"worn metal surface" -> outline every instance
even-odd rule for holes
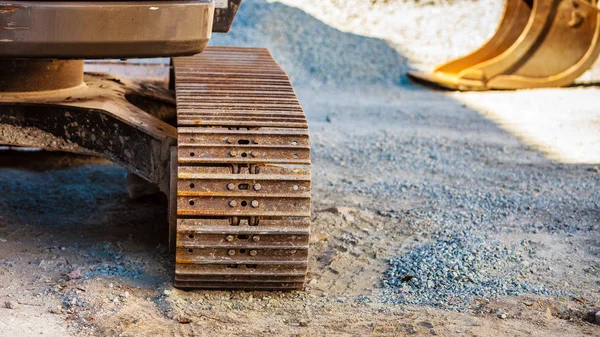
[[[412,78],[452,89],[466,90],[513,89],[566,86],[572,83],[594,64],[600,53],[600,11],[597,7],[597,0],[506,0],[506,6],[502,20],[495,34],[481,48],[470,54],[437,67],[433,73],[413,72],[408,73]]]
[[[176,237],[176,261],[175,286],[185,288],[299,289],[303,287],[307,270],[310,206],[310,146],[306,119],[287,76],[276,63],[266,49],[208,47],[202,55],[174,59],[178,114],[178,136],[177,229],[172,231]]]
[[[123,58],[192,55],[202,51],[210,39],[213,26],[214,5],[211,0],[178,0],[174,1],[0,1],[0,58]]]
[[[83,85],[84,75],[84,62],[81,60],[37,60],[15,59],[0,59],[0,93],[5,92],[27,92],[57,90],[77,87]]]
[[[215,0],[215,10],[213,26],[213,32],[223,33],[227,33],[230,29],[241,4],[242,0]]]
[[[130,102],[127,97],[145,97],[154,101],[156,106],[165,99],[158,89],[152,90],[150,85],[99,74],[86,74],[85,85],[74,89],[58,90],[34,93],[0,93],[0,144],[23,146],[102,156],[124,167],[160,187],[162,191],[168,192],[170,171],[170,147],[176,145],[176,129]]]

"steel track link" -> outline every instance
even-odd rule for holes
[[[176,200],[177,214],[175,287],[186,288],[268,290],[282,290],[303,289],[306,277],[308,260],[311,175],[310,170],[310,146],[307,121],[288,77],[266,49],[219,47],[209,47],[199,56],[174,58],[177,101],[178,137]]]

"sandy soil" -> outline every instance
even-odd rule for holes
[[[583,86],[557,90],[509,93],[502,97],[484,93],[475,98],[431,90],[408,82],[403,74],[407,68],[425,68],[477,46],[492,30],[499,8],[490,1],[432,5],[387,1],[377,7],[352,2],[287,0],[283,2],[247,1],[231,35],[216,38],[215,44],[266,45],[293,77],[310,122],[314,171],[310,280],[304,292],[281,293],[263,292],[183,291],[171,288],[173,260],[166,250],[166,202],[161,196],[131,201],[125,188],[126,171],[102,160],[58,153],[1,151],[0,155],[0,336],[255,336],[396,336],[400,335],[483,336],[600,336],[600,326],[593,323],[595,312],[600,311],[600,179],[597,162],[562,161],[549,155],[561,151],[552,141],[543,142],[529,129],[512,130],[495,113],[510,119],[511,115],[479,110],[501,100],[506,111],[516,96],[529,103],[524,111],[540,113],[552,108],[552,101],[597,96],[597,87]],[[515,274],[515,282],[528,282],[553,291],[553,295],[519,294],[453,298],[464,307],[402,303],[382,285],[391,260],[428,244],[435,244],[448,232],[454,237],[469,233],[510,250],[517,259],[508,261],[495,272]],[[597,153],[598,116],[586,102],[590,128],[582,132],[592,140],[574,145],[580,153]],[[552,132],[574,134],[572,126],[549,118]],[[552,114],[571,114],[580,107],[556,104]],[[400,33],[388,36],[382,22],[396,25]],[[547,93],[540,104],[526,98]],[[461,17],[467,26],[447,23]],[[585,79],[594,82],[596,66]]]

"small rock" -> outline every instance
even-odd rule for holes
[[[57,307],[50,309],[50,312],[56,314],[61,314],[63,311],[63,309],[61,305],[58,305]]]
[[[2,238],[0,238],[0,242],[5,243],[7,242],[7,240]]]
[[[502,319],[506,319],[507,318],[507,314],[503,313],[501,314],[500,315],[499,313],[498,318]]]
[[[314,238],[318,241],[327,241],[329,239],[330,235],[327,233],[322,232],[314,235]]]
[[[308,322],[307,322],[303,320],[302,319],[299,323],[300,327],[308,327]]]
[[[600,326],[600,311],[596,312],[595,316],[595,320],[596,324],[599,324]]]
[[[72,270],[67,276],[69,280],[74,280],[83,278],[82,277],[82,273],[80,269],[74,269],[76,270]]]
[[[5,307],[9,309],[17,309],[18,307],[18,303],[15,301],[6,301],[5,303]]]
[[[163,294],[167,296],[169,296],[171,293],[171,291],[169,290],[164,290]]]
[[[352,213],[357,212],[359,212],[359,210],[355,208],[347,207],[342,207],[335,207],[329,208],[324,210],[324,212],[327,212],[344,216],[345,217],[346,217]]]
[[[119,296],[123,298],[125,298],[129,297],[129,292],[125,291],[127,292],[123,292],[119,293]]]
[[[600,168],[596,166],[591,168],[588,170],[594,173],[598,173],[600,172]]]

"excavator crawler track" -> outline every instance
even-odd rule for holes
[[[266,49],[218,47],[209,47],[201,55],[177,58],[173,60],[176,88],[178,131],[177,168],[176,194],[176,227],[174,235],[176,257],[175,286],[181,288],[269,290],[290,290],[303,288],[307,271],[310,225],[311,174],[310,169],[310,145],[307,121],[288,77]]]

